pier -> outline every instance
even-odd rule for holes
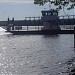
[[[59,16],[59,25],[75,25],[75,15],[67,15],[65,16]]]
[[[39,35],[44,34],[48,34],[46,35],[51,34],[74,34],[74,30],[73,29],[69,30],[71,29],[61,30],[53,31],[55,30],[45,31],[41,30],[43,26],[43,22],[41,21],[40,17],[35,17],[36,18],[32,17],[26,17],[25,20],[14,20],[14,29],[15,27],[14,31],[13,28],[10,32],[16,35],[17,35],[21,34],[19,35],[23,34],[21,35],[26,34],[37,34]],[[58,21],[59,25],[62,26],[60,25],[65,26],[65,25],[70,26],[68,25],[72,26],[75,25],[75,17],[74,19],[75,15],[72,15],[70,16],[74,18],[66,18],[66,17],[65,15],[63,19],[63,16],[58,16],[60,17]],[[34,27],[34,31],[33,28],[31,31],[30,28],[33,27]],[[12,21],[10,19],[10,25]],[[25,30],[22,29],[25,27]],[[37,18],[37,20],[35,19]],[[29,19],[30,19],[30,20],[29,21]],[[17,29],[17,27],[18,27],[18,28]],[[21,27],[22,27],[22,28],[21,29]]]

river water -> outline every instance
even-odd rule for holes
[[[73,34],[69,34],[49,35],[13,35],[9,33],[5,33],[4,31],[0,31],[0,75],[68,75],[68,73],[63,73],[66,72],[71,65],[71,64],[68,63],[74,62],[70,60],[74,59],[72,60],[74,60],[75,54],[75,52],[73,46],[74,37]]]

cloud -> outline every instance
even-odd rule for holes
[[[6,2],[4,3],[8,2],[17,3],[33,3],[34,0],[0,0],[0,2],[3,2],[1,3]]]

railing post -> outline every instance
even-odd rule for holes
[[[10,22],[9,24],[10,20],[8,16],[8,20],[7,31],[10,31],[10,24],[9,26]]]
[[[75,26],[74,28],[74,49],[75,47]]]
[[[27,26],[27,32],[28,30],[28,24]]]
[[[39,26],[40,22],[39,21],[40,21],[40,17],[38,17],[38,30],[39,30]]]

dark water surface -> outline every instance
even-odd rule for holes
[[[50,36],[40,35],[16,35],[8,34],[4,32],[1,32],[0,35],[0,75],[69,75],[66,73],[60,73],[62,72],[66,72],[69,66],[70,66],[67,62],[71,60],[71,59],[75,57],[75,52],[73,46],[74,36],[69,34],[65,35],[66,34],[60,35],[54,35]]]

